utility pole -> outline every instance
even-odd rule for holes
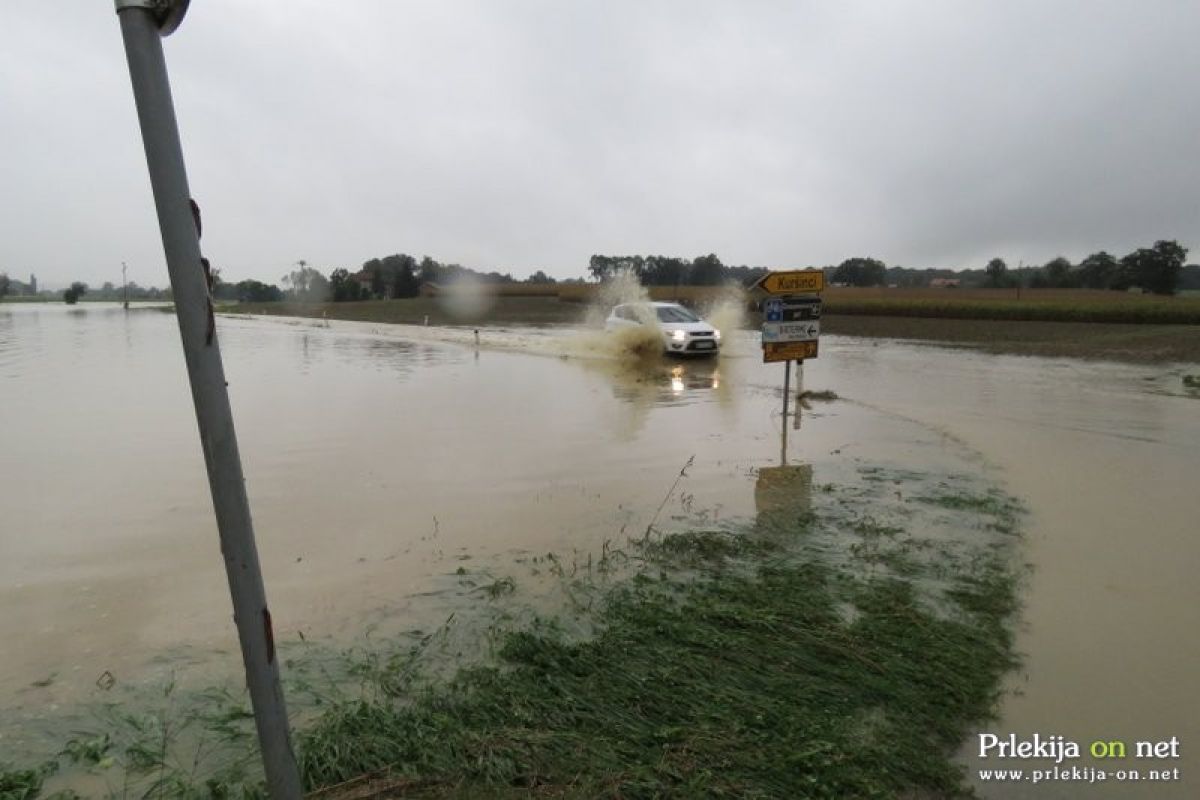
[[[128,310],[129,306],[128,292],[127,271],[127,267],[126,262],[122,261],[122,268],[123,290],[123,305],[125,310]]]
[[[177,28],[187,10],[188,0],[114,0],[121,29],[171,284],[234,612],[270,797],[282,800],[301,798],[302,792],[281,686],[269,610],[267,605],[222,361],[212,322],[211,298],[199,247],[199,215],[193,211],[161,40]]]

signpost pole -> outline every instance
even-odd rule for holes
[[[271,626],[220,351],[210,326],[211,300],[201,259],[198,225],[193,212],[166,67],[160,38],[179,24],[187,0],[115,0],[118,13],[183,346],[242,653],[270,797],[282,800],[302,797],[301,783],[291,741]]]
[[[794,429],[799,430],[801,426],[801,417],[803,388],[804,360],[796,360],[796,390],[794,418]]]
[[[781,464],[786,464],[787,452],[787,426],[789,395],[790,375],[791,360],[785,362],[785,379],[783,391],[782,432],[782,441]]]

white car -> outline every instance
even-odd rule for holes
[[[720,331],[683,306],[675,303],[651,302],[622,304],[614,307],[605,322],[606,330],[612,331],[644,325],[656,325],[662,335],[665,354],[714,356],[719,352],[721,339]]]

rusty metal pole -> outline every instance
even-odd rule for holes
[[[212,323],[211,299],[200,252],[197,220],[193,212],[161,40],[178,26],[187,7],[187,0],[115,0],[125,48],[181,336],[244,664],[270,796],[279,800],[299,799],[303,793],[293,750],[268,610],[221,356]]]

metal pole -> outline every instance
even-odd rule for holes
[[[802,403],[803,389],[804,361],[801,359],[796,361],[796,390],[795,405],[796,409],[793,414],[794,419],[793,424],[794,429],[799,430],[801,426],[802,412],[803,407]]]
[[[783,395],[782,429],[781,452],[781,466],[786,465],[787,461],[787,435],[788,427],[787,423],[789,394],[790,388],[790,378],[791,360],[785,361],[785,379]]]
[[[300,778],[292,746],[264,588],[220,352],[215,337],[209,335],[210,299],[201,256],[158,25],[149,4],[117,0],[117,7],[180,330],[230,590],[270,796],[284,800],[302,797]]]
[[[125,310],[128,310],[129,305],[128,296],[128,287],[126,271],[127,271],[127,267],[126,262],[122,261],[123,290],[123,295],[124,301],[123,305]]]

